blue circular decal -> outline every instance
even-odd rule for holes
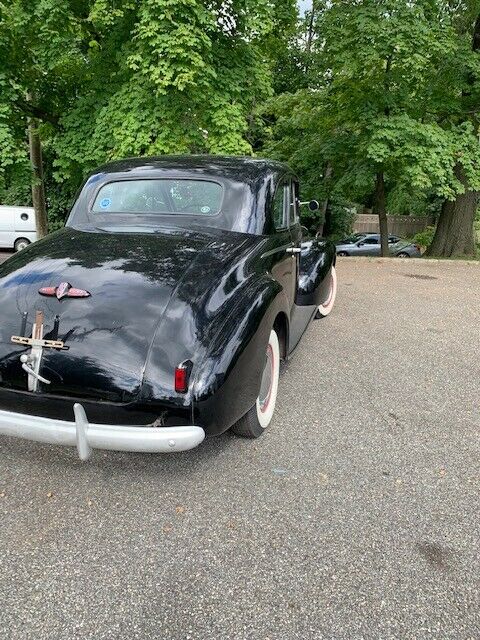
[[[100,207],[104,209],[108,208],[111,204],[111,199],[109,198],[103,198],[100,202]]]
[[[201,210],[201,213],[209,213],[210,211],[210,207],[206,206],[202,206],[200,210]]]

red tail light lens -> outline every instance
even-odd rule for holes
[[[175,370],[175,391],[179,393],[186,393],[188,386],[187,376],[187,372],[186,368],[178,367]]]
[[[187,360],[176,367],[175,371],[174,382],[175,391],[178,393],[186,393],[188,389],[189,378],[192,366],[192,361]]]

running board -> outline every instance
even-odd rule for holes
[[[290,316],[289,339],[289,354],[292,353],[298,344],[303,334],[314,317],[317,310],[317,305],[301,306],[294,304]]]

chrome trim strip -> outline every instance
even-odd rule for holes
[[[268,257],[275,254],[275,253],[284,252],[289,248],[293,246],[291,242],[290,243],[282,245],[273,249],[267,251],[261,254],[260,258],[262,259],[266,257]]]
[[[0,434],[52,444],[67,446],[76,446],[80,459],[87,460],[91,455],[93,449],[99,449],[151,453],[185,451],[198,446],[205,438],[205,431],[199,426],[149,427],[121,425],[89,424],[82,404],[75,403],[74,408],[75,422],[70,422],[0,410]]]

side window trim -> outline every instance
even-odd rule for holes
[[[285,214],[286,228],[290,228],[291,224],[290,225],[291,195],[290,180],[286,179],[284,183],[284,196]]]
[[[298,202],[296,186],[297,183],[293,177],[288,178],[288,224],[289,228],[294,225],[300,223],[298,212]]]
[[[282,230],[288,229],[289,227],[289,186],[287,181],[283,181],[284,203],[284,224],[282,228]]]
[[[272,216],[274,224],[275,231],[283,231],[287,230],[289,226],[288,219],[288,203],[287,182],[283,179],[277,186],[274,194],[272,206]],[[275,203],[277,196],[278,198],[279,193],[283,193],[283,219],[281,227],[275,224]]]

